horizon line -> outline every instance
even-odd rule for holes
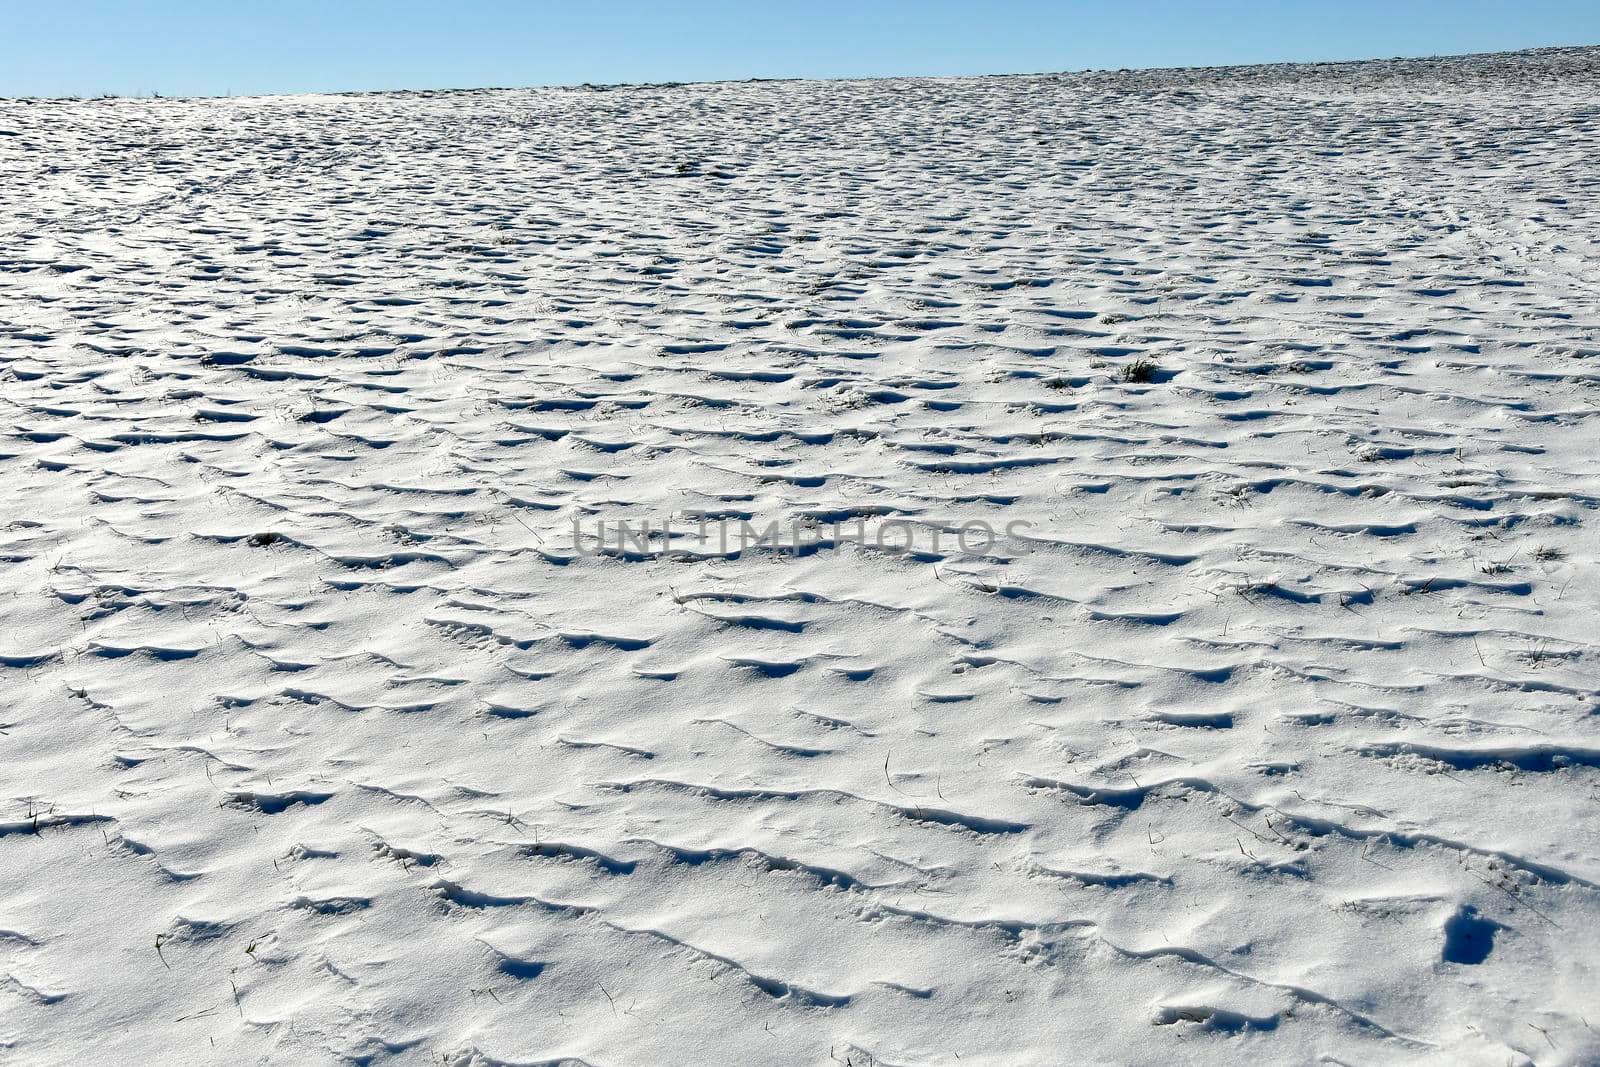
[[[1321,67],[1403,62],[1420,62],[1512,56],[1600,49],[1600,42],[1581,44],[1554,44],[1512,49],[1419,55],[1372,56],[1336,59],[1283,59],[1255,63],[1158,66],[1067,68],[1056,70],[1010,71],[957,74],[900,74],[746,77],[628,82],[559,82],[516,85],[471,85],[237,93],[163,94],[155,90],[148,92],[51,95],[0,95],[0,103],[55,103],[118,100],[237,100],[334,96],[360,96],[534,91],[543,90],[605,90],[760,84],[898,81],[952,81],[997,78],[1059,77],[1064,75],[1131,74],[1228,71],[1286,67]]]

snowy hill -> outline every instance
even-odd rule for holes
[[[0,624],[0,1049],[14,1063],[882,1064],[1305,1063],[1593,1064],[1600,1059],[1600,644],[1596,644],[1600,306],[1600,49],[1404,61],[968,79],[756,83],[223,99],[0,102]]]

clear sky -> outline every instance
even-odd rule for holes
[[[0,95],[221,94],[788,77],[972,74],[1446,54],[1564,44],[1600,44],[1600,0],[1101,0],[775,0],[227,0],[0,0]]]

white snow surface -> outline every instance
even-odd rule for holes
[[[1600,1063],[1600,754],[1596,550],[1600,236],[1600,50],[1568,49],[1435,60],[961,79],[761,83],[215,99],[0,101],[0,759],[0,1059],[7,1063],[621,1064]],[[812,526],[806,550],[688,540],[695,515]],[[579,552],[573,521],[681,521],[672,538]],[[977,520],[1021,532],[962,546],[952,532]]]

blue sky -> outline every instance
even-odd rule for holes
[[[1027,0],[786,0],[656,0],[523,0],[318,0],[0,0],[0,95],[219,94],[791,77],[972,74],[1422,55],[1600,42],[1600,4],[1592,0],[1389,0],[1279,0],[1128,0],[1122,3]]]

